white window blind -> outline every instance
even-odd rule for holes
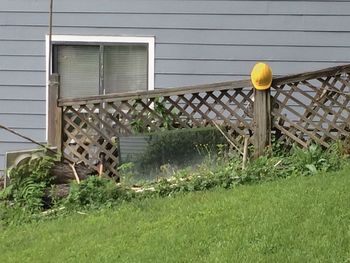
[[[147,79],[148,74],[147,69],[147,46],[143,45],[119,45],[115,46],[104,46],[104,84],[106,93],[111,93],[132,91],[143,90],[147,90]]]
[[[61,84],[60,82],[60,98],[68,98],[95,95],[102,93],[114,93],[143,90],[147,90],[148,86],[148,48],[147,44],[120,44],[116,45],[98,45],[94,46],[74,45],[61,45],[57,46],[57,70],[60,76]],[[100,83],[104,85],[100,88]]]
[[[99,46],[58,46],[57,55],[58,60],[57,67],[60,78],[60,97],[64,98],[71,97],[77,97],[95,95],[99,94]]]

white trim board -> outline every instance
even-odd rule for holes
[[[148,45],[148,90],[154,90],[154,83],[155,61],[155,37],[149,37],[127,36],[94,36],[72,35],[52,35],[51,38],[52,45],[56,44],[65,43],[79,44],[80,43],[94,43],[98,44],[107,43],[128,43],[132,44],[137,43],[143,43]],[[49,39],[49,35],[46,35],[46,98],[46,142],[48,138],[48,83],[49,85],[48,73],[49,69],[52,69],[52,64],[50,68],[49,65],[49,56],[50,52]]]

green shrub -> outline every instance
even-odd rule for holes
[[[240,172],[240,176],[242,181],[246,183],[250,182],[266,180],[271,180],[275,178],[280,178],[289,176],[285,172],[284,168],[280,167],[281,163],[284,160],[279,157],[269,157],[265,155],[258,158],[249,162],[245,169]]]
[[[13,168],[9,171],[10,182],[10,186],[5,189],[0,195],[0,199],[8,201],[12,203],[16,206],[20,207],[24,210],[36,211],[40,210],[44,207],[45,203],[44,197],[45,195],[45,189],[49,186],[52,179],[54,179],[50,177],[50,170],[54,163],[55,159],[56,158],[48,156],[44,156],[33,159],[31,159],[26,163],[20,166]]]
[[[344,160],[341,153],[341,143],[336,143],[326,150],[324,150],[319,146],[315,144],[306,149],[302,149],[294,146],[291,154],[288,159],[287,163],[290,167],[288,168],[296,174],[307,175],[311,175],[321,171],[332,171],[339,170],[344,163]]]
[[[92,176],[78,184],[72,181],[69,195],[64,201],[63,205],[70,209],[81,208],[88,209],[101,207],[106,206],[111,206],[116,203],[129,200],[133,197],[133,193],[122,186],[121,185],[117,185],[114,181],[109,179]]]

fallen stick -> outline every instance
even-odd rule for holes
[[[214,125],[220,132],[231,145],[242,155],[243,155],[243,152],[234,144],[224,132],[217,124],[218,123],[215,123],[214,119],[212,122]]]
[[[78,214],[83,215],[89,215],[87,213],[79,211],[77,211]]]
[[[42,212],[42,215],[47,215],[60,211],[65,209],[65,207],[61,207],[59,208],[47,210]]]
[[[98,171],[99,177],[102,177],[103,173],[104,167],[102,163],[100,163],[98,167]]]
[[[248,156],[248,147],[249,139],[246,135],[245,137],[244,144],[243,154],[242,169],[245,169],[246,168],[246,164]]]
[[[42,147],[48,151],[56,155],[58,153],[54,150],[53,150],[47,146],[32,139],[17,132],[5,126],[0,124],[0,129],[3,129],[13,134],[31,142],[34,144],[35,144]],[[70,158],[63,153],[62,152],[62,157],[69,162],[74,163],[71,158]]]
[[[279,160],[274,166],[275,167],[277,167],[282,161],[283,160]]]
[[[75,163],[71,164],[69,162],[69,166],[70,166],[72,170],[76,180],[78,184],[80,184],[80,180],[75,168]]]

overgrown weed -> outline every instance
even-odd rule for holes
[[[11,186],[0,192],[0,221],[2,225],[15,224],[45,218],[51,215],[57,216],[74,211],[80,211],[93,210],[114,207],[126,202],[148,198],[171,196],[182,193],[207,190],[217,187],[228,189],[240,185],[257,183],[295,176],[310,176],[320,172],[326,172],[340,170],[349,161],[348,156],[342,154],[343,152],[342,144],[336,143],[326,150],[313,144],[307,149],[303,149],[293,146],[289,153],[282,151],[273,151],[259,158],[249,161],[245,169],[242,169],[242,161],[240,156],[223,153],[219,154],[213,159],[207,159],[200,164],[171,172],[171,176],[158,179],[155,181],[139,183],[137,188],[132,183],[132,164],[124,164],[119,169],[125,180],[118,184],[111,180],[92,176],[80,183],[72,182],[68,196],[61,199],[52,199],[49,205],[45,197],[48,188],[52,187],[50,183],[51,179],[48,172],[54,161],[51,157],[45,157],[29,163],[10,172],[12,182]],[[42,210],[49,207],[54,212],[43,215]],[[65,207],[64,211],[60,212],[61,207]]]

